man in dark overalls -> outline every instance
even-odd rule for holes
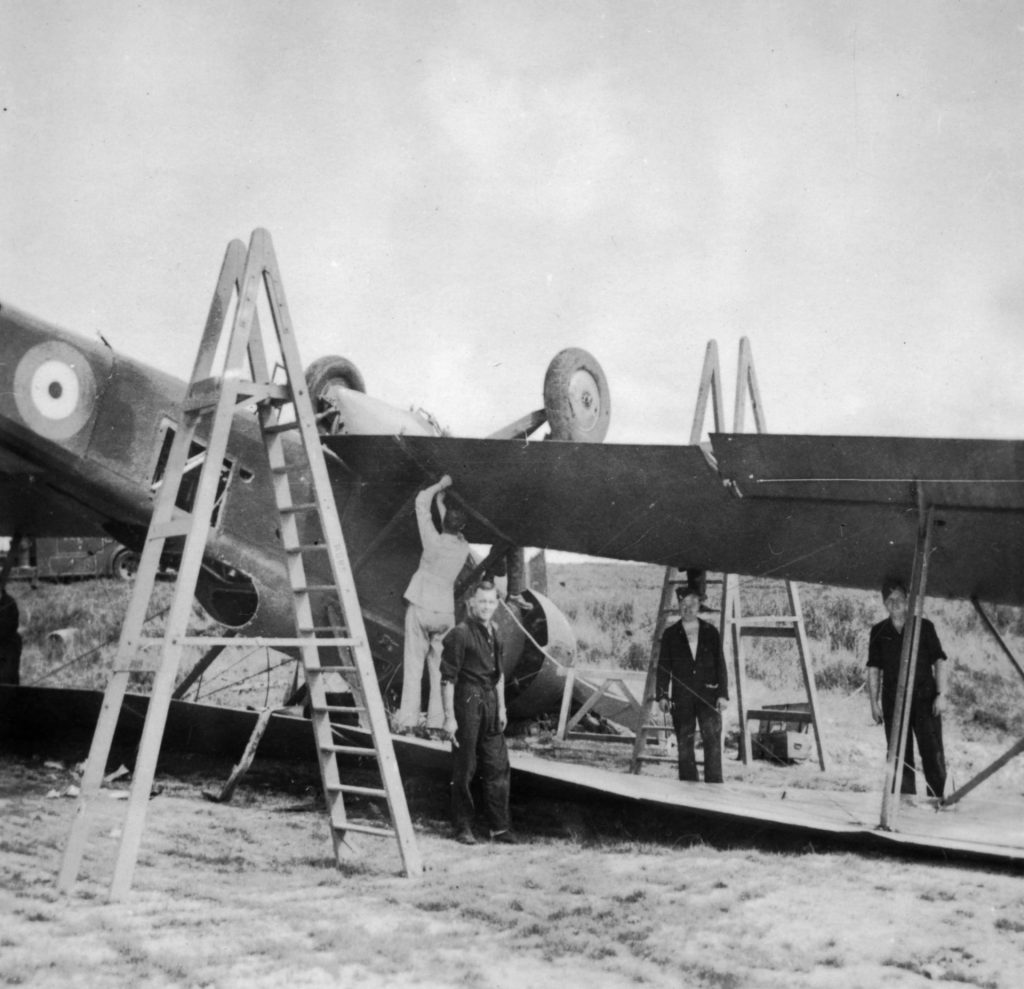
[[[501,662],[502,643],[491,620],[498,606],[497,592],[492,582],[484,581],[477,585],[470,603],[470,616],[450,630],[444,638],[441,665],[442,695],[444,710],[444,733],[453,743],[451,802],[455,839],[465,844],[477,844],[473,830],[474,806],[470,788],[479,767],[491,841],[516,845],[517,840],[510,830],[509,802],[510,784],[510,764],[504,736],[507,719]]]
[[[704,754],[704,782],[722,784],[722,713],[728,705],[728,686],[727,671],[719,633],[714,626],[698,617],[702,594],[699,586],[689,584],[676,587],[682,620],[669,626],[663,633],[656,673],[656,697],[663,712],[671,711],[678,742],[678,774],[680,780],[699,781],[695,753],[695,733],[699,724]]]

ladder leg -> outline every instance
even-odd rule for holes
[[[812,724],[818,755],[819,766],[823,772],[827,769],[827,759],[819,723],[817,691],[811,659],[810,647],[803,616],[802,605],[797,587],[792,581],[786,581],[786,588],[791,612],[796,622],[797,642],[802,675],[811,711]]]
[[[739,594],[739,583],[737,575],[723,575],[723,589],[721,623],[721,632],[723,643],[728,639],[732,649],[736,684],[737,711],[740,742],[740,756],[745,766],[752,761],[751,741],[747,717],[747,695],[745,661],[740,623],[741,609]]]
[[[139,752],[136,759],[127,811],[110,890],[110,901],[120,900],[130,887],[139,848],[169,707],[173,685],[179,664],[180,648],[171,646],[171,656],[165,655],[155,678],[146,716]]]
[[[78,876],[89,829],[89,805],[100,789],[130,674],[123,671],[114,674],[109,681],[106,689],[96,730],[91,743],[70,833],[66,846],[57,882],[57,890],[63,894],[69,894]]]

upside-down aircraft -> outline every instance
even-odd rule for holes
[[[400,662],[405,586],[418,561],[419,545],[411,504],[417,490],[449,473],[470,513],[467,539],[497,547],[477,572],[511,547],[538,546],[602,557],[861,588],[877,588],[886,573],[908,573],[918,542],[922,506],[933,511],[928,592],[936,596],[1024,604],[1024,444],[1006,441],[713,434],[709,445],[603,444],[611,413],[607,379],[594,357],[573,347],[553,359],[544,382],[544,409],[528,413],[487,439],[447,437],[429,415],[396,408],[366,394],[362,376],[348,359],[323,357],[308,366],[307,381],[320,414],[332,483],[376,663],[389,684]],[[185,383],[114,351],[0,303],[0,531],[35,535],[104,534],[140,549],[180,415]],[[229,444],[197,597],[212,618],[246,636],[288,635],[294,623],[283,551],[272,524],[273,500],[263,447],[251,418],[239,413]],[[556,704],[561,684],[549,674],[553,659],[572,652],[572,635],[564,616],[544,596],[532,595],[530,612],[510,629],[516,641],[506,668],[511,715],[527,717]],[[187,511],[193,493],[185,485],[178,504]],[[193,467],[203,460],[201,435],[194,448]],[[546,421],[551,432],[543,443],[534,439]]]
[[[467,561],[466,581],[516,546],[540,546],[602,557],[859,588],[877,588],[886,574],[916,572],[911,590],[936,596],[1024,604],[1024,443],[979,440],[712,434],[708,444],[668,446],[604,444],[610,408],[606,377],[590,354],[571,348],[555,357],[545,379],[545,405],[484,440],[448,437],[424,414],[397,409],[366,395],[360,374],[346,358],[320,358],[306,372],[309,389],[317,404],[330,477],[374,657],[386,693],[400,662],[405,586],[418,561],[420,548],[411,506],[416,492],[449,473],[470,516],[467,539],[495,546],[486,561]],[[180,419],[184,382],[0,303],[0,532],[37,535],[108,534],[130,547],[141,548]],[[271,519],[276,515],[263,446],[252,418],[238,414],[226,449],[197,598],[214,619],[248,637],[288,637],[295,629],[283,548]],[[505,668],[510,716],[526,717],[553,709],[562,694],[557,660],[573,648],[566,618],[541,595],[532,592],[525,615],[513,615]],[[201,431],[190,454],[191,477],[197,477],[205,453]],[[188,512],[195,495],[195,484],[181,487],[177,506]],[[674,792],[653,798],[659,802],[695,802]],[[545,421],[551,436],[536,441]],[[330,579],[309,566],[311,579]],[[722,807],[725,816],[751,813]]]

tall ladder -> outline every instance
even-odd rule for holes
[[[248,250],[236,239],[227,250],[160,488],[92,744],[58,881],[59,891],[69,894],[79,873],[98,794],[130,674],[144,670],[156,670],[110,888],[110,900],[118,900],[130,889],[176,674],[186,646],[269,646],[299,653],[310,694],[313,727],[336,862],[350,850],[346,839],[350,831],[396,838],[406,875],[419,875],[422,867],[400,777],[314,415],[269,234],[260,228],[253,232]],[[224,468],[230,433],[238,406],[254,406],[267,456],[296,618],[295,636],[255,639],[188,636],[187,626]],[[143,637],[142,627],[166,541],[185,540],[163,638]],[[329,714],[357,711],[369,722],[372,748],[335,744]],[[374,755],[382,778],[381,788],[342,784],[337,755]],[[348,794],[387,800],[392,828],[349,822],[343,798]],[[286,380],[276,384],[267,363],[257,311],[263,284]],[[199,428],[206,420],[205,453],[192,505],[178,505],[186,464]],[[354,685],[360,703],[355,707],[333,707],[327,703],[324,675],[338,672]],[[306,558],[326,554],[332,583],[315,584],[308,579]],[[216,368],[227,314],[236,291],[237,303],[220,374]],[[285,445],[283,433],[297,430],[301,443]]]
[[[675,596],[676,588],[687,583],[686,572],[674,566],[668,566],[665,571],[658,610],[655,623],[642,702],[642,712],[635,738],[630,767],[630,773],[639,774],[644,762],[665,762],[672,761],[663,744],[659,754],[648,753],[648,737],[654,734],[662,744],[675,730],[670,719],[656,709],[656,690],[657,668],[662,636],[670,618],[677,613]],[[712,339],[707,344],[695,412],[690,434],[690,445],[699,445],[703,434],[709,397],[711,399],[714,428],[717,433],[724,427],[724,413],[717,343]]]

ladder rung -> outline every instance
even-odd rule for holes
[[[351,665],[323,666],[318,666],[306,665],[305,670],[307,674],[315,674],[335,672],[340,673],[360,673],[358,667]]]
[[[333,744],[324,744],[319,746],[320,752],[346,755],[350,755],[368,757],[376,757],[376,750],[372,748],[357,746],[349,746]]]
[[[396,832],[392,829],[373,826],[369,825],[355,824],[348,822],[343,825],[338,825],[332,824],[332,829],[342,831],[349,831],[383,837],[393,837]]]
[[[741,625],[739,629],[740,634],[745,637],[795,638],[799,635],[795,626],[775,625],[765,623],[760,625],[752,626]]]
[[[364,640],[345,637],[330,638],[292,637],[250,637],[184,636],[176,641],[183,645],[211,646],[215,645],[252,647],[257,648],[266,646],[273,647],[289,647],[294,648],[311,645],[358,647],[364,644]],[[163,639],[151,638],[140,641],[139,645],[145,647],[152,643],[157,647],[163,644]]]
[[[285,547],[285,552],[289,554],[297,554],[305,552],[320,551],[329,551],[329,546],[324,543],[315,543],[311,544],[301,544],[289,547]]]
[[[176,518],[164,523],[151,525],[146,541],[151,541],[179,536],[187,536],[193,527],[195,521],[190,517]]]
[[[285,423],[281,423],[265,426],[262,431],[267,434],[276,434],[298,429],[299,425],[298,420]]]
[[[304,636],[320,632],[336,632],[344,630],[342,626],[334,625],[329,625],[325,626],[303,626],[298,629],[299,635]]]
[[[331,713],[367,713],[367,708],[363,706],[351,706],[326,705],[322,706],[314,706],[310,708],[313,714]]]
[[[326,788],[329,792],[361,795],[381,798],[385,798],[389,795],[385,789],[376,787],[367,787],[349,784],[340,784],[336,785],[331,785]]]
[[[314,502],[296,504],[279,508],[279,513],[283,515],[296,514],[318,510],[318,504]]]
[[[293,647],[310,645],[344,647],[356,647],[363,644],[363,640],[350,637],[339,636],[329,638],[301,637],[270,639],[261,640],[264,644]]]
[[[182,404],[182,411],[186,413],[191,412],[196,412],[216,407],[220,397],[221,383],[219,378],[205,378],[192,384]]]
[[[776,627],[780,625],[795,624],[800,621],[796,616],[784,615],[766,615],[764,616],[742,616],[737,619],[729,619],[732,623],[736,624],[761,627],[762,626]]]
[[[285,384],[270,382],[264,382],[242,381],[238,387],[238,404],[247,404],[253,401],[268,401],[279,405],[293,402],[290,387]]]

